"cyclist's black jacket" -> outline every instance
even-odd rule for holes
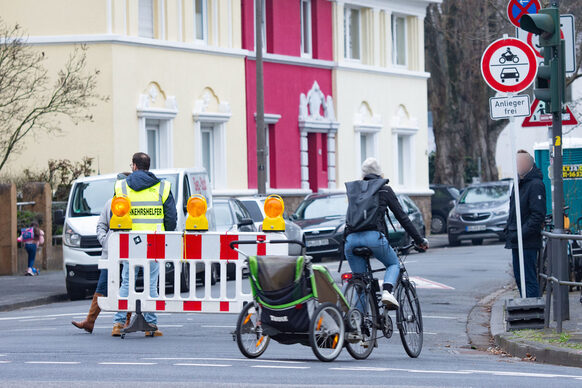
[[[411,237],[418,246],[423,242],[423,239],[402,208],[400,203],[396,195],[390,186],[386,184],[379,190],[379,204],[380,214],[378,214],[378,221],[377,230],[388,237],[388,227],[384,215],[389,207],[396,219],[405,230]],[[383,177],[373,174],[368,174],[363,179],[365,180],[380,179]],[[346,226],[344,234],[344,240],[350,232]]]
[[[524,249],[540,249],[542,245],[541,233],[546,213],[546,191],[541,170],[535,165],[524,177],[519,179],[519,188],[522,229],[523,245]],[[505,248],[510,249],[518,249],[517,232],[517,226],[514,193],[512,190],[510,201],[510,208],[509,215],[505,232],[506,241]]]

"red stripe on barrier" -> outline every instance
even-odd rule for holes
[[[229,302],[220,302],[220,311],[223,312],[228,312],[229,310]]]
[[[201,301],[184,301],[183,306],[183,310],[186,311],[201,311]]]
[[[146,254],[147,259],[165,259],[165,234],[148,234],[147,237],[147,256]]]
[[[165,309],[165,301],[156,301],[156,310],[159,311],[164,311]]]
[[[126,234],[123,233],[119,235],[119,258],[121,259],[125,259],[129,257],[129,235],[125,233]]]
[[[118,310],[127,310],[128,308],[128,300],[118,300]]]
[[[197,260],[202,259],[202,236],[194,234],[184,234],[184,259]]]
[[[237,235],[220,235],[220,260],[238,260],[238,254],[235,250],[231,249],[229,245],[231,241],[235,241],[239,239]],[[234,246],[238,248],[238,244]]]
[[[257,237],[257,241],[261,241],[264,243],[261,243],[257,244],[257,255],[266,255],[266,242],[265,244],[266,239],[266,235],[258,235]]]

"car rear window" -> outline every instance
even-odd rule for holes
[[[257,202],[252,200],[243,200],[242,203],[249,213],[251,217],[254,222],[259,222],[263,221],[263,217],[264,218]]]

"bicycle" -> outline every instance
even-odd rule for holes
[[[347,281],[342,291],[349,305],[353,307],[348,314],[347,324],[353,331],[346,333],[345,345],[350,355],[356,359],[367,359],[377,345],[377,331],[381,329],[383,337],[390,339],[393,333],[393,321],[389,314],[390,310],[381,303],[381,290],[378,280],[372,274],[386,270],[384,268],[373,270],[370,263],[373,253],[368,247],[358,247],[353,250],[354,254],[365,259],[367,267],[367,272],[359,274],[349,272],[342,274],[342,281]],[[415,358],[420,355],[423,343],[423,330],[422,315],[420,305],[414,284],[410,280],[404,263],[410,249],[414,247],[414,243],[397,249],[400,266],[399,276],[395,288],[395,294],[400,306],[396,311],[396,323],[404,349],[410,358]]]

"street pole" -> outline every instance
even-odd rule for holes
[[[523,249],[522,232],[521,213],[519,189],[519,177],[517,169],[517,152],[516,137],[517,125],[514,117],[509,117],[510,125],[510,133],[511,147],[513,171],[513,177],[514,193],[516,221],[517,229],[518,251],[520,280],[521,296],[523,298],[527,298],[524,263]]]
[[[266,155],[264,115],[264,90],[263,67],[263,34],[262,30],[263,10],[263,4],[264,0],[255,0],[255,40],[256,62],[256,130],[257,141],[256,145],[257,149],[257,187],[259,195],[266,195]]]

